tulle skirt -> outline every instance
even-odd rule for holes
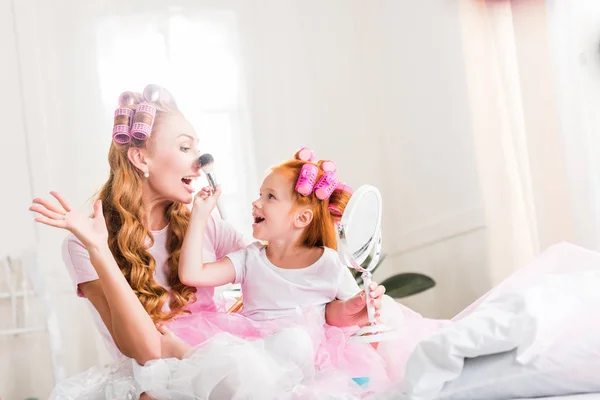
[[[53,392],[52,399],[135,399],[143,392],[157,399],[358,399],[384,390],[400,377],[407,358],[420,339],[434,332],[446,322],[426,319],[386,296],[382,312],[382,321],[397,330],[399,339],[375,346],[365,343],[351,343],[348,339],[358,328],[338,328],[322,324],[323,317],[306,308],[297,318],[277,321],[254,321],[240,314],[213,312],[198,312],[183,316],[169,323],[169,329],[192,348],[183,359],[164,359],[151,361],[141,367],[133,359],[102,368],[94,368],[60,383]]]
[[[144,392],[157,399],[351,399],[369,398],[371,394],[385,392],[403,379],[408,361],[417,344],[453,322],[428,319],[385,296],[381,314],[381,322],[397,331],[396,339],[382,342],[375,347],[364,343],[352,343],[347,340],[358,328],[342,329],[321,324],[323,318],[311,310],[306,310],[294,320],[267,322],[257,322],[238,314],[214,312],[195,312],[172,321],[169,325],[170,330],[192,347],[183,360],[172,359],[154,360],[142,367],[131,360],[103,368],[94,368],[61,382],[53,392],[52,399],[134,399]],[[575,259],[581,250],[572,245],[556,246],[510,277],[453,319],[460,320],[474,311],[487,298],[522,291],[536,284],[540,277],[555,274],[565,274],[587,268],[580,263],[570,263],[569,259]]]

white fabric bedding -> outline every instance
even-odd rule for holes
[[[547,397],[540,398],[536,398],[536,400],[600,400],[600,393],[591,393],[591,394],[569,395],[565,396]],[[529,400],[532,398],[526,399],[521,398],[519,399],[513,399],[516,400]]]
[[[534,397],[568,395],[564,397],[549,397],[555,399],[600,400],[600,290],[600,255],[568,244],[560,244],[549,249],[513,279],[495,289],[470,312],[419,343],[407,364],[404,379],[377,399],[382,400],[474,400],[508,400],[517,396]],[[590,396],[570,396],[569,393],[595,393]]]

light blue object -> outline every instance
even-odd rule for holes
[[[360,386],[365,386],[370,382],[370,378],[368,377],[357,377],[355,378],[351,378]]]

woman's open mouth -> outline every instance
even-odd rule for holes
[[[189,176],[187,177],[183,177],[181,180],[184,185],[184,186],[188,191],[189,193],[193,193],[194,191],[193,185],[192,185],[196,177],[193,177]]]

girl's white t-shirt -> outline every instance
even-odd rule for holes
[[[241,284],[244,302],[242,314],[252,319],[260,321],[271,320],[283,318],[296,318],[307,309],[314,309],[324,322],[325,306],[334,299],[345,300],[357,294],[360,289],[349,269],[341,263],[338,254],[335,250],[325,247],[323,255],[313,264],[307,267],[299,269],[289,269],[277,267],[266,256],[266,246],[256,242],[243,249],[228,255],[234,266],[236,273],[235,283]]]

